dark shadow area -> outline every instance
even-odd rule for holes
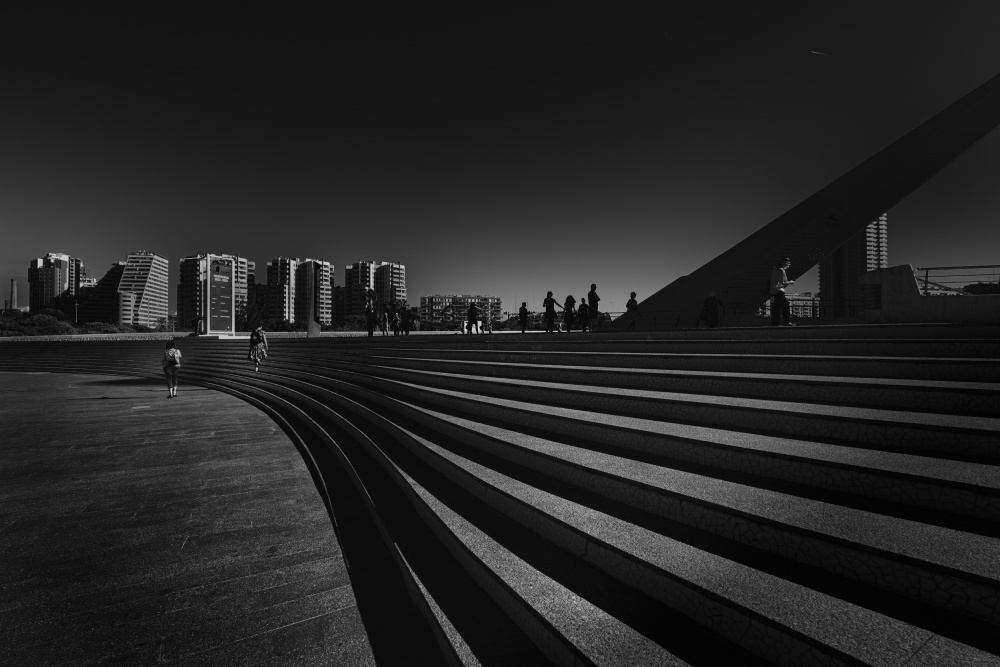
[[[465,571],[414,510],[410,501],[380,465],[367,454],[363,445],[326,415],[309,410],[312,416],[339,444],[379,507],[379,516],[411,566],[484,665],[541,664],[548,662]],[[339,464],[332,456],[319,463],[331,494],[334,507],[346,558],[350,559],[352,585],[376,658],[392,664],[422,664],[414,651],[431,639],[431,632],[411,601],[402,599],[400,589],[394,602],[386,587],[397,571],[383,548],[376,548],[376,527],[358,498],[349,499],[344,496],[355,493]],[[409,624],[403,621],[404,615],[413,614]],[[366,532],[367,547],[359,538]]]

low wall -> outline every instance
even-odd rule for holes
[[[920,292],[911,265],[903,265],[868,272],[858,278],[865,302],[865,322],[870,323],[892,324],[901,323],[951,323],[1000,324],[1000,295],[923,296]]]

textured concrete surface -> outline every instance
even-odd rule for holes
[[[292,442],[268,417],[233,396],[182,384],[177,398],[169,399],[160,382],[109,376],[0,372],[0,549],[0,665],[87,664],[372,664],[372,655],[330,519]]]

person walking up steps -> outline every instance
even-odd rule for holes
[[[180,367],[181,352],[174,347],[173,341],[167,341],[165,345],[165,350],[162,359],[161,364],[165,374],[168,388],[168,398],[176,397],[178,372]]]
[[[267,358],[268,346],[266,335],[260,324],[251,332],[250,339],[250,348],[248,354],[248,360],[253,361],[255,365],[255,372],[259,371],[259,366],[262,361]]]

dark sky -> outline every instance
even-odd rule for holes
[[[82,258],[94,278],[135,248],[168,256],[174,283],[179,257],[203,252],[240,253],[262,265],[278,255],[332,260],[342,285],[345,265],[364,258],[405,263],[410,302],[432,293],[497,294],[511,311],[523,300],[538,308],[546,290],[580,297],[596,281],[607,308],[621,310],[631,289],[643,298],[727,249],[1000,71],[1000,2],[980,2],[706,2],[645,16],[569,10],[556,14],[446,13],[138,13],[104,18],[89,14],[12,17],[0,23],[0,274],[5,299],[11,277],[19,280],[19,303],[26,304],[29,260],[59,251]],[[1000,133],[993,134],[889,213],[890,266],[1000,264]],[[811,273],[797,287],[816,287]]]

